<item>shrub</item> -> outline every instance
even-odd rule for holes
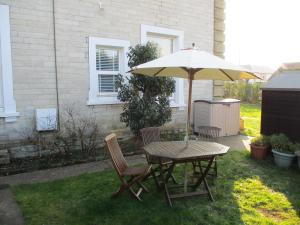
[[[234,98],[239,99],[244,102],[253,103],[259,103],[259,102],[261,98],[261,92],[260,90],[261,86],[261,82],[250,83],[246,81],[238,81],[234,82],[225,82],[224,89],[224,97],[229,98]]]
[[[282,134],[275,134],[271,136],[270,141],[272,148],[280,152],[291,153],[290,146],[289,147],[290,143],[289,138],[284,134],[280,133]]]
[[[270,145],[270,137],[268,136],[261,135],[256,137],[252,139],[251,140],[251,144],[255,146],[264,146],[269,147]]]
[[[290,152],[296,153],[294,152],[300,151],[300,143],[296,143],[290,142],[289,144],[289,148]]]
[[[38,132],[34,130],[31,134],[25,134],[26,139],[33,144],[37,145],[40,150],[47,150],[51,151],[51,154],[59,154],[66,158],[71,158],[74,152],[78,150],[85,155],[91,157],[96,158],[96,149],[99,148],[99,140],[103,140],[103,134],[101,134],[98,123],[97,124],[96,119],[92,114],[83,114],[75,109],[75,106],[71,105],[66,107],[62,112],[61,123],[61,129],[57,131],[49,132]]]
[[[171,120],[171,111],[169,98],[175,90],[175,83],[174,79],[165,77],[153,77],[141,75],[133,75],[124,79],[124,76],[120,75],[117,80],[116,85],[118,88],[118,99],[122,102],[124,102],[123,111],[121,114],[120,119],[135,135],[139,135],[139,130],[145,127],[156,126],[161,126]],[[131,47],[128,54],[129,60],[128,64],[130,68],[155,59],[158,57],[157,48],[155,44],[149,42],[145,45],[136,45],[135,47]]]

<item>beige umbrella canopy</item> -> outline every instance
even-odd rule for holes
[[[243,79],[260,79],[259,77],[242,67],[231,64],[220,58],[209,53],[192,48],[192,49],[181,50],[177,52],[137,66],[133,68],[130,72],[137,75],[145,75],[157,77],[176,77],[188,79],[189,83],[188,102],[188,109],[186,131],[186,140],[188,140],[188,132],[190,125],[191,104],[192,96],[192,80],[214,80],[233,81]]]

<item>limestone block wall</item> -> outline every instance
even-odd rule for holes
[[[225,0],[215,0],[214,9],[214,54],[220,57],[224,58],[225,48]],[[214,81],[213,95],[215,99],[222,98],[224,95],[224,82],[222,81]]]
[[[66,106],[74,104],[84,113],[93,113],[105,131],[122,126],[119,120],[119,116],[122,110],[122,105],[118,104],[110,105],[87,105],[89,89],[89,48],[88,37],[110,38],[128,40],[132,46],[141,42],[141,24],[149,25],[184,31],[184,47],[191,47],[193,42],[200,49],[222,56],[224,52],[224,0],[195,0],[187,1],[165,0],[157,1],[147,0],[143,1],[135,0],[102,0],[102,8],[100,9],[98,0],[55,0],[55,22],[53,16],[53,0],[0,0],[0,4],[8,5],[10,10],[10,20],[14,93],[17,109],[20,115],[15,122],[9,124],[0,117],[0,141],[21,138],[24,133],[34,129],[34,113],[36,108],[57,108],[57,102],[56,98],[58,93],[59,106],[61,113]],[[194,81],[193,99],[222,96],[222,86],[217,82],[207,81]],[[173,108],[172,123],[184,123],[186,116],[185,108]],[[54,21],[56,29],[56,36],[57,74],[55,68]],[[187,98],[187,91],[184,96]],[[58,83],[56,84],[56,74]]]

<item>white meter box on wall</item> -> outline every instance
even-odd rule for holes
[[[57,128],[57,112],[56,108],[46,108],[44,109],[36,109],[36,127],[37,131],[47,131],[56,130]]]

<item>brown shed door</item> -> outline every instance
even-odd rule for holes
[[[264,90],[262,93],[262,109],[261,132],[262,134],[269,135],[276,133],[284,133],[294,140],[300,141],[300,91],[268,91]]]

